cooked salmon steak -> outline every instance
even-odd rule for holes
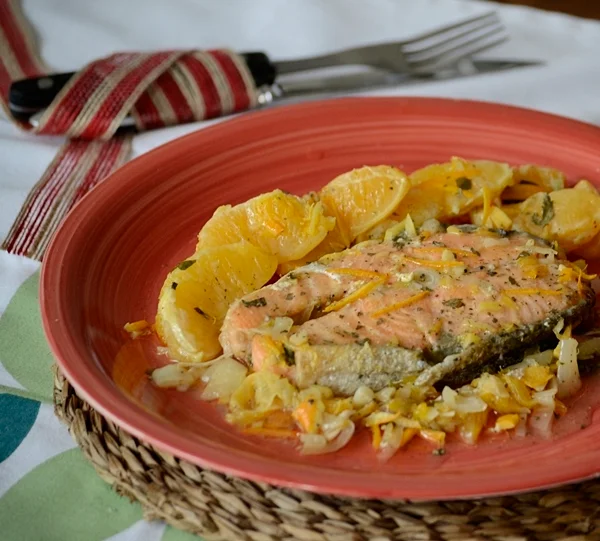
[[[377,389],[409,380],[423,385],[446,384],[457,386],[468,382],[485,370],[493,370],[512,363],[527,349],[555,339],[553,330],[561,321],[574,327],[591,318],[595,295],[582,270],[562,257],[545,241],[524,233],[486,230],[470,226],[450,227],[410,239],[401,234],[389,240],[365,242],[290,272],[277,281],[238,300],[229,308],[219,337],[225,354],[233,356],[257,370],[270,370],[288,377],[301,389],[314,384],[329,385],[337,394],[350,395],[362,384]]]

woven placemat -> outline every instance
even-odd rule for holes
[[[313,541],[405,540],[410,541],[436,540],[553,541],[600,541],[600,482],[594,481],[523,495],[465,501],[422,503],[355,499],[313,494],[305,491],[277,488],[266,484],[247,481],[204,469],[160,451],[132,436],[102,416],[80,397],[59,371],[55,370],[54,399],[56,415],[67,424],[72,435],[100,476],[120,494],[141,503],[147,520],[161,519],[177,528],[198,534],[207,540],[248,541],[300,540]]]

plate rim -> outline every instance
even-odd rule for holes
[[[183,430],[140,410],[124,395],[113,387],[103,388],[104,398],[89,392],[81,379],[85,373],[95,372],[92,359],[66,359],[73,346],[71,336],[62,336],[63,344],[59,342],[55,331],[60,325],[56,317],[61,312],[54,302],[59,300],[58,288],[53,288],[59,283],[62,267],[59,263],[68,243],[69,229],[84,219],[88,208],[105,193],[112,191],[113,185],[126,176],[130,168],[134,169],[151,154],[156,157],[169,155],[171,151],[191,140],[206,138],[244,123],[295,112],[325,108],[348,107],[359,108],[375,101],[386,106],[396,106],[402,103],[410,104],[463,105],[516,115],[523,115],[543,121],[589,130],[600,139],[600,127],[578,120],[532,109],[486,101],[443,98],[411,97],[345,97],[336,99],[313,101],[247,113],[192,132],[165,143],[131,160],[110,175],[88,193],[73,207],[52,237],[41,267],[39,299],[44,333],[56,362],[78,394],[105,417],[145,442],[195,464],[227,474],[270,484],[322,493],[356,497],[383,498],[410,498],[415,501],[448,500],[503,495],[550,488],[561,484],[589,479],[600,475],[600,467],[592,472],[580,470],[577,475],[542,483],[533,487],[507,487],[487,493],[481,492],[474,496],[472,488],[464,492],[459,485],[454,492],[440,495],[431,489],[409,494],[401,490],[385,491],[373,489],[356,488],[343,482],[344,470],[337,471],[336,482],[328,480],[324,486],[302,481],[302,476],[279,473],[275,475],[253,470],[252,460],[238,457],[234,465],[216,449],[208,449],[204,458],[186,449],[186,439]],[[126,416],[111,410],[118,404],[128,404]],[[152,434],[156,430],[170,432],[169,440]],[[77,370],[73,368],[72,362],[82,365]],[[295,464],[294,469],[302,470],[302,464]]]

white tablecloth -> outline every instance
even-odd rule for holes
[[[304,56],[361,44],[406,38],[425,30],[492,9],[497,10],[510,33],[511,40],[488,55],[495,57],[544,60],[546,66],[457,80],[370,92],[364,94],[444,96],[488,100],[535,108],[600,124],[600,23],[562,15],[480,1],[454,0],[173,0],[167,2],[132,0],[25,0],[24,11],[38,32],[43,59],[57,71],[74,70],[91,60],[118,51],[227,46],[240,51],[263,50],[276,59]],[[0,238],[4,238],[31,188],[51,161],[62,141],[58,138],[36,137],[21,132],[5,119],[0,119]],[[53,418],[50,406],[43,404],[29,433],[14,453],[0,464],[0,516],[2,511],[2,498],[36,467],[75,447],[65,429]],[[0,316],[21,284],[38,270],[39,263],[0,252]],[[134,140],[134,155],[139,155],[169,140],[209,124],[198,123],[138,135]],[[163,525],[134,521],[132,525],[110,538],[119,541],[171,539],[184,538],[165,530]],[[0,343],[0,386],[21,387],[2,365],[6,360]],[[54,539],[51,519],[46,532],[40,532],[40,539]],[[97,511],[109,521],[111,508]]]

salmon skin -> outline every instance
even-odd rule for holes
[[[495,370],[513,363],[530,347],[557,342],[553,329],[561,322],[574,327],[591,319],[596,296],[582,271],[541,239],[524,233],[482,229],[474,226],[451,226],[410,239],[400,235],[385,241],[368,241],[290,272],[275,283],[254,292],[235,302],[227,313],[220,337],[225,354],[234,356],[256,370],[270,370],[288,377],[301,389],[316,384],[330,386],[338,395],[351,395],[361,384],[376,389],[409,381],[419,384],[459,386],[469,382],[483,371]]]

